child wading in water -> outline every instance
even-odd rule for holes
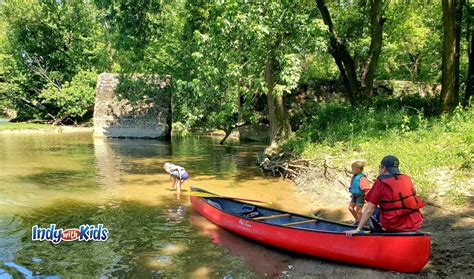
[[[363,171],[365,164],[363,161],[357,161],[352,164],[352,173],[353,175],[350,183],[349,190],[351,194],[351,200],[348,208],[354,218],[353,225],[357,225],[359,223],[362,213],[362,208],[364,204],[365,200],[365,194],[369,191],[371,187],[367,178]]]
[[[170,174],[170,177],[173,178],[173,182],[170,189],[174,189],[176,187],[178,192],[180,192],[182,184],[189,178],[189,176],[187,172],[183,167],[169,163],[165,163],[163,167],[166,172]]]

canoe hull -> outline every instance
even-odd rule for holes
[[[376,236],[366,235],[356,235],[351,240],[342,233],[306,230],[269,224],[230,214],[207,203],[205,199],[199,197],[191,196],[192,207],[210,221],[217,225],[242,236],[267,244],[284,249],[318,257],[360,265],[402,272],[416,272],[422,269],[428,261],[430,253],[431,235],[417,235],[413,236],[399,235],[380,235]]]

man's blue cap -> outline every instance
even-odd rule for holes
[[[382,159],[381,164],[382,166],[387,168],[388,172],[393,175],[398,174],[400,174],[399,165],[399,159],[396,157],[392,155],[387,155],[389,156],[386,156]]]

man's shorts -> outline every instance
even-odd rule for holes
[[[358,195],[352,194],[351,199],[351,203],[354,203],[358,205],[364,205],[365,202],[364,195]]]
[[[173,178],[183,180],[187,180],[189,177],[188,173],[186,171],[182,171],[180,172],[176,170],[170,173],[170,174]]]
[[[369,225],[371,230],[375,230],[379,231],[384,230],[383,227],[380,222],[380,208],[378,207],[376,207],[372,215],[369,220]]]

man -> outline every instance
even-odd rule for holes
[[[400,173],[399,166],[399,161],[397,157],[390,155],[384,157],[381,162],[379,169],[379,175],[372,188],[366,196],[367,205],[363,213],[359,224],[356,230],[346,231],[346,235],[351,238],[353,234],[364,233],[363,228],[370,219],[370,227],[374,230],[382,230],[398,232],[409,231],[417,231],[421,226],[423,222],[423,217],[419,209],[425,206],[424,202],[416,195],[416,191],[410,178],[406,175]]]

